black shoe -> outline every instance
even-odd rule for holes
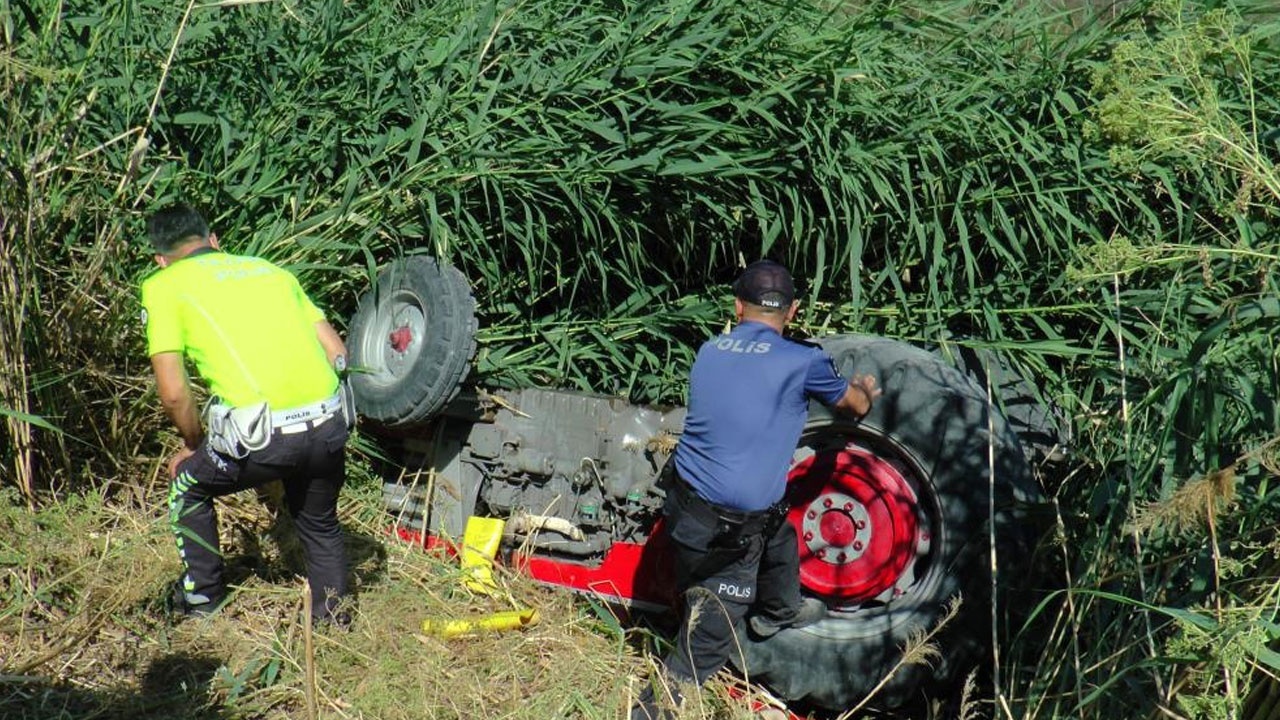
[[[749,618],[748,623],[754,634],[762,638],[769,638],[784,628],[802,628],[813,624],[825,618],[827,614],[827,607],[821,600],[805,597],[794,615],[788,620],[778,620],[762,615],[754,615]]]
[[[660,706],[651,683],[643,690],[630,711],[629,720],[675,720],[677,716],[670,709]],[[676,687],[672,686],[668,688],[671,694],[670,700],[678,707],[681,703],[682,699],[679,691]]]
[[[329,614],[321,616],[316,616],[312,618],[312,627],[318,631],[325,631],[330,629],[342,632],[349,632],[353,623],[353,619],[350,613],[344,610],[340,610]]]
[[[188,600],[188,596],[183,587],[183,583],[180,578],[173,586],[172,592],[167,602],[169,614],[176,619],[197,618],[207,617],[214,614],[221,608],[225,601],[225,597],[218,597],[194,604]]]

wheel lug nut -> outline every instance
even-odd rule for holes
[[[826,554],[826,549],[818,549],[815,553],[816,557],[820,558],[825,558]]]
[[[834,504],[832,498],[825,498],[823,501],[823,506],[826,508],[831,508]]]
[[[863,548],[863,543],[860,541],[854,541],[851,547],[856,551],[861,551]]]
[[[810,510],[806,513],[806,517],[809,519],[815,519],[817,514],[815,510]]]
[[[842,508],[846,511],[851,511],[853,508],[853,503],[851,502],[846,502]]]
[[[837,561],[841,563],[845,562],[847,557],[845,553],[844,552],[840,552],[837,557]]]
[[[867,523],[863,520],[856,520],[854,523],[855,529],[860,530],[865,529]]]
[[[804,540],[807,542],[811,541],[815,535],[811,532],[805,532],[804,535]]]

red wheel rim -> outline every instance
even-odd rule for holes
[[[854,445],[821,450],[793,465],[789,475],[788,496],[791,508],[787,517],[797,531],[801,584],[809,590],[832,600],[855,602],[900,595],[914,579],[913,567],[917,558],[927,551],[928,537],[921,529],[916,494],[897,468],[865,449]]]
[[[407,351],[412,342],[413,338],[412,331],[408,325],[404,325],[394,330],[388,336],[388,340],[391,347],[395,352],[403,354]]]

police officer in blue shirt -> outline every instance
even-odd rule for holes
[[[763,259],[747,267],[734,284],[737,324],[729,333],[710,339],[700,348],[691,373],[688,409],[683,434],[674,456],[664,512],[673,547],[677,589],[684,597],[684,611],[674,648],[662,661],[668,680],[701,684],[726,664],[745,619],[754,637],[769,637],[786,627],[803,627],[826,617],[824,602],[800,595],[797,540],[793,526],[786,521],[785,487],[792,456],[804,426],[810,397],[852,416],[865,416],[880,391],[871,376],[841,377],[829,355],[817,345],[784,338],[782,332],[798,310],[793,281],[786,267]],[[673,717],[658,707],[652,685],[644,691],[632,713],[632,720],[654,720]],[[679,703],[679,693],[671,683],[672,699]]]

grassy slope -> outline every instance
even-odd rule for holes
[[[303,586],[297,567],[272,536],[268,512],[250,496],[235,497],[223,505],[222,524],[231,577],[238,590],[231,605],[213,619],[170,624],[161,601],[178,570],[177,557],[159,512],[119,507],[91,495],[33,513],[10,507],[0,512],[0,598],[0,645],[8,674],[0,677],[0,717],[36,720],[59,718],[211,718],[308,717],[304,627],[300,621]],[[462,588],[455,563],[385,537],[386,524],[375,510],[377,500],[365,484],[345,493],[342,511],[359,599],[352,632],[321,631],[313,638],[318,718],[619,718],[645,666],[610,615],[519,578],[500,574],[503,598],[485,598]],[[542,622],[524,631],[446,640],[421,635],[420,624],[425,617],[464,618],[518,606],[538,608]],[[164,488],[154,485],[141,493],[148,509],[161,505]]]

